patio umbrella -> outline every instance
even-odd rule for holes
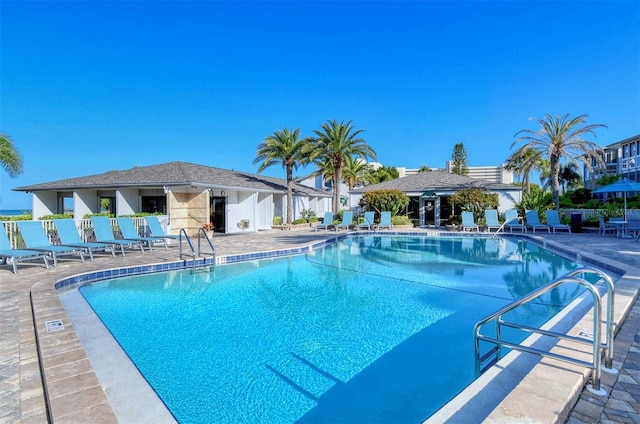
[[[627,197],[626,199],[627,192],[640,192],[640,183],[630,180],[626,178],[623,178],[613,183],[594,190],[593,193],[617,193],[622,192],[624,197],[624,217],[626,221],[627,207]]]

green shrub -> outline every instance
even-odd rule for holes
[[[32,220],[32,214],[21,214],[23,215],[18,215],[0,216],[0,221],[17,221]]]
[[[409,197],[403,192],[399,190],[373,190],[365,193],[362,197],[359,204],[364,210],[375,211],[379,214],[383,211],[391,211],[392,218],[409,205]]]
[[[73,215],[71,214],[51,214],[53,215],[48,215],[42,216],[37,219],[42,220],[47,220],[60,219],[64,219],[73,218]]]
[[[397,216],[392,216],[392,217],[391,221],[393,225],[412,225],[412,223],[410,219],[407,215],[395,215]]]
[[[272,225],[282,225],[283,220],[282,216],[274,216],[273,218]]]

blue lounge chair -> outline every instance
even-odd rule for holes
[[[315,230],[317,233],[318,229],[323,229],[328,230],[329,228],[334,226],[333,221],[333,212],[329,211],[331,212],[325,212],[324,218],[322,223],[316,225]]]
[[[374,227],[374,220],[375,212],[373,211],[366,211],[364,215],[364,221],[357,226],[358,229],[363,229],[372,230]]]
[[[338,224],[335,226],[336,230],[336,231],[342,229],[348,230],[353,224],[353,212],[351,211],[344,211],[343,214],[342,222]]]
[[[150,232],[151,236],[164,238],[168,240],[179,240],[180,236],[176,235],[166,234],[157,216],[146,216],[145,219]]]
[[[532,229],[535,235],[536,229],[542,230],[546,230],[550,235],[550,228],[548,225],[542,224],[539,220],[538,212],[534,210],[526,210],[526,223],[527,227]]]
[[[54,267],[57,266],[57,261],[59,256],[71,255],[78,256],[84,264],[84,253],[82,248],[74,247],[70,246],[52,245],[40,221],[18,221],[17,224],[27,249],[45,252],[53,258],[54,262]]]
[[[119,226],[124,239],[131,240],[137,240],[144,244],[146,244],[151,252],[153,243],[162,243],[167,250],[168,248],[167,243],[165,238],[151,237],[141,237],[138,233],[138,231],[135,227],[133,220],[129,217],[117,217],[116,219]]]
[[[49,269],[49,263],[46,254],[43,252],[25,249],[12,249],[8,238],[4,226],[0,224],[0,259],[2,259],[2,264],[6,264],[8,260],[11,263],[13,268],[13,273],[17,275],[17,262],[33,260],[43,259],[47,269]]]
[[[393,229],[393,226],[391,216],[391,212],[389,211],[382,211],[381,214],[381,218],[380,222],[377,226],[377,229],[386,228],[391,229],[389,230]]]
[[[462,212],[462,222],[461,227],[462,231],[466,231],[467,229],[472,230],[479,231],[479,226],[475,223],[473,213],[471,212]]]
[[[527,229],[526,225],[522,224],[519,217],[516,209],[510,209],[505,211],[505,227],[509,228],[510,232],[512,233],[514,229],[520,229],[523,233],[527,233]]]
[[[547,221],[547,225],[550,226],[553,231],[553,234],[555,234],[557,230],[564,230],[571,234],[571,226],[564,224],[562,224],[560,220],[558,210],[545,210],[545,213]]]
[[[95,216],[90,218],[93,226],[97,242],[113,244],[120,247],[123,257],[125,253],[124,249],[125,247],[136,248],[140,248],[141,252],[144,253],[143,243],[137,240],[115,239],[113,231],[111,227],[110,218],[105,216]]]
[[[105,243],[87,242],[83,242],[73,219],[54,219],[53,222],[59,237],[61,245],[70,246],[84,249],[85,252],[89,254],[91,261],[93,261],[93,252],[95,251],[110,252],[115,259],[115,254],[114,245]]]
[[[497,210],[495,209],[486,209],[485,212],[485,217],[487,229],[490,233],[492,229],[498,230],[501,228],[501,224],[499,223]]]

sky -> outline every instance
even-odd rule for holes
[[[253,165],[258,144],[277,130],[299,128],[304,138],[329,120],[350,122],[377,154],[377,161],[387,166],[443,168],[456,143],[464,143],[469,166],[499,165],[508,159],[517,131],[538,128],[532,119],[552,115],[588,115],[588,124],[606,124],[593,140],[603,146],[640,134],[640,1],[409,1],[315,1],[262,2],[184,1],[0,1],[0,132],[10,136],[24,161],[24,173],[13,179],[0,167],[0,209],[31,209],[31,195],[11,190],[16,187],[169,162],[181,161],[254,173],[260,165]],[[284,170],[278,165],[262,171],[266,175],[284,178]],[[297,169],[295,176],[307,175],[314,169],[309,167]]]

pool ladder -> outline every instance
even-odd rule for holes
[[[203,228],[200,227],[196,235],[197,239],[197,248],[195,247],[193,242],[187,234],[184,228],[180,230],[179,236],[180,259],[184,259],[186,257],[190,257],[192,260],[192,272],[196,272],[197,257],[202,257],[206,255],[211,255],[213,259],[211,264],[215,266],[215,248],[212,242]],[[205,239],[211,251],[203,251],[201,248],[201,242]],[[185,252],[183,241],[184,240],[189,249]],[[203,266],[207,265],[206,260],[202,261]]]
[[[597,395],[605,395],[606,391],[600,388],[602,370],[612,373],[618,373],[612,366],[614,329],[615,325],[613,321],[614,289],[613,283],[610,277],[597,269],[584,267],[575,270],[528,294],[476,323],[474,330],[476,374],[477,377],[502,358],[502,347],[552,358],[586,367],[592,369],[592,383],[587,386],[588,390]],[[591,295],[593,302],[593,336],[592,340],[506,321],[503,317],[506,313],[533,300],[557,287],[567,283],[582,285]],[[504,340],[501,331],[503,327],[507,327],[551,337],[568,340],[579,343],[592,345],[592,358],[591,362],[586,361]],[[604,280],[608,291],[605,323],[606,327],[605,342],[602,344],[602,306],[601,295],[594,285],[582,278],[576,277],[580,274],[596,274]],[[481,334],[482,327],[491,321],[495,321],[495,337]],[[480,350],[480,340],[496,345],[482,356]],[[604,353],[605,366],[601,367],[601,360]]]

